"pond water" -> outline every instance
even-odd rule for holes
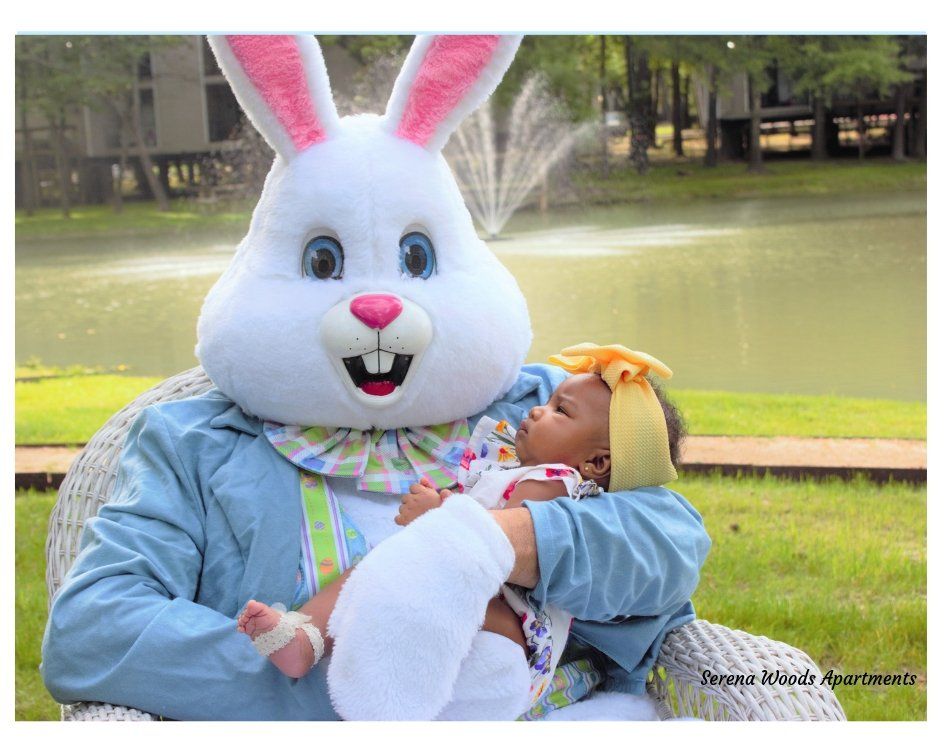
[[[648,205],[518,214],[491,248],[515,274],[529,302],[535,336],[529,359],[540,360],[566,345],[580,341],[619,342],[655,354],[675,370],[672,386],[737,391],[822,394],[925,400],[926,385],[926,194],[912,192],[893,195],[690,202],[683,206]],[[213,236],[16,243],[16,362],[35,357],[50,365],[127,365],[136,374],[168,375],[194,365],[195,323],[202,299],[231,256],[239,238]]]

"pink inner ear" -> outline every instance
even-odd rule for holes
[[[395,135],[422,146],[426,145],[440,124],[446,119],[471,89],[492,57],[501,37],[497,35],[442,35],[436,37],[429,46],[411,88],[406,107]]]
[[[312,144],[324,140],[326,135],[318,120],[309,89],[304,67],[296,40],[292,35],[268,35],[252,36],[235,35],[226,37],[231,49],[253,86],[288,134],[297,150],[301,151]]]

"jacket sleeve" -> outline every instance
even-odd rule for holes
[[[294,682],[280,674],[235,629],[234,619],[196,602],[206,538],[204,509],[192,472],[181,462],[162,416],[148,408],[129,432],[113,497],[85,526],[81,552],[53,603],[43,642],[42,678],[54,698],[60,702],[99,701],[129,706],[173,719],[299,719],[331,716],[322,672]]]
[[[654,616],[672,612],[689,599],[697,586],[700,569],[708,552],[710,541],[699,514],[681,495],[661,487],[650,487],[574,500],[564,497],[548,502],[525,502],[533,518],[537,544],[540,578],[531,595],[539,605],[552,604],[582,620],[605,621],[627,616]]]

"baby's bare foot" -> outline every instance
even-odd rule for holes
[[[295,678],[303,677],[311,668],[314,658],[314,651],[308,638],[301,629],[297,629],[295,636],[287,645],[269,655],[268,659],[281,671],[288,676]],[[251,599],[237,621],[237,631],[247,634],[252,640],[277,626],[281,616],[280,612],[267,605]]]

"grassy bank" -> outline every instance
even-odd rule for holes
[[[920,720],[926,718],[926,569],[925,488],[895,484],[876,486],[862,481],[809,483],[755,478],[740,479],[688,476],[675,485],[702,513],[714,543],[693,601],[700,617],[786,642],[807,652],[823,671],[917,674],[917,685],[882,688],[840,687],[836,692],[850,719],[889,719]],[[39,680],[40,645],[46,614],[43,543],[54,494],[29,493],[16,496],[16,719],[56,719],[59,712]]]
[[[581,201],[593,204],[640,202],[678,202],[697,199],[744,199],[768,197],[817,196],[830,194],[889,193],[904,191],[924,191],[926,187],[926,164],[917,162],[897,163],[881,158],[861,163],[855,160],[838,160],[819,163],[807,160],[779,160],[766,163],[764,174],[749,174],[744,163],[726,163],[710,169],[697,162],[655,164],[645,176],[640,176],[623,161],[616,162],[606,179],[595,172],[579,172],[572,178]]]
[[[670,392],[687,421],[690,433],[697,435],[799,436],[808,437],[863,437],[925,439],[927,431],[926,403],[830,396],[782,395],[704,391],[680,389]]]
[[[15,390],[16,444],[84,444],[104,423],[113,414],[140,394],[160,381],[160,378],[116,375],[64,375],[66,376],[30,381],[17,381]]]
[[[589,204],[648,202],[678,202],[702,198],[725,199],[879,192],[884,193],[926,189],[926,164],[917,162],[897,163],[884,159],[871,159],[862,163],[855,160],[838,160],[819,163],[803,159],[768,161],[764,174],[749,174],[744,163],[726,163],[711,169],[704,167],[699,161],[655,163],[647,175],[639,176],[622,158],[614,157],[606,179],[596,171],[580,170],[571,175],[574,192],[552,190],[551,201],[578,201]],[[216,231],[245,232],[254,202],[226,203],[224,207],[201,205],[194,201],[176,200],[169,213],[159,213],[154,202],[126,202],[122,214],[116,214],[110,206],[83,206],[74,208],[71,218],[65,220],[57,209],[45,208],[28,217],[22,210],[16,213],[16,239],[20,240],[107,235],[196,233]]]
[[[671,393],[686,418],[690,433],[697,435],[752,435],[769,436],[926,438],[926,407],[925,403],[821,396],[796,396],[677,390]],[[113,413],[158,382],[161,378],[120,375],[84,375],[77,368],[60,376],[16,382],[16,444],[83,444]],[[35,376],[37,368],[17,370],[18,377]]]
[[[73,208],[70,218],[64,218],[59,210],[54,208],[41,208],[29,217],[22,211],[16,211],[15,232],[17,241],[49,239],[121,236],[147,234],[185,234],[219,232],[241,233],[247,229],[254,202],[249,201],[220,208],[213,206],[202,206],[191,200],[174,200],[169,212],[161,213],[154,202],[125,202],[122,213],[115,213],[111,206],[105,205],[80,206]]]
[[[926,488],[899,484],[877,486],[864,482],[793,483],[771,479],[730,479],[689,476],[673,485],[701,511],[714,544],[693,600],[698,614],[705,619],[786,642],[807,652],[823,671],[917,674],[917,685],[888,687],[839,687],[835,691],[849,719],[925,719],[926,711]]]
[[[17,720],[47,720],[59,718],[58,707],[49,695],[41,681],[38,669],[41,659],[41,643],[47,616],[47,599],[45,581],[45,540],[50,512],[55,502],[55,492],[42,494],[27,492],[17,493],[15,503],[15,577],[16,591],[15,608],[16,616],[15,639],[15,716]]]

